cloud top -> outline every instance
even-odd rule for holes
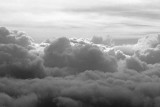
[[[4,27],[0,27],[0,32],[0,101],[0,106],[13,107],[51,107],[107,107],[158,107],[160,104],[160,92],[159,94],[160,86],[160,72],[159,74],[160,65],[159,52],[160,54],[159,41],[159,36],[145,37],[139,40],[136,44],[119,46],[108,45],[101,43],[102,39],[96,38],[91,40],[83,39],[68,38],[64,37],[38,44],[33,41],[30,37],[18,31],[11,31]]]

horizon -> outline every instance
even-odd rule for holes
[[[36,40],[40,41],[46,38],[63,37],[61,36],[71,37],[76,36],[74,37],[90,38],[95,35],[104,37],[109,34],[113,38],[138,38],[144,35],[152,33],[159,33],[160,25],[160,20],[159,22],[160,14],[160,8],[158,5],[160,2],[157,0],[121,0],[119,1],[115,0],[109,1],[111,0],[94,0],[94,3],[90,0],[67,0],[69,1],[61,0],[53,0],[55,1],[47,0],[34,0],[34,4],[32,0],[0,0],[1,4],[0,5],[0,20],[1,26],[4,26],[13,29],[21,30],[25,31]]]
[[[19,31],[25,33],[25,35],[30,36],[28,37],[33,37],[31,38],[35,41],[33,42],[40,43],[45,42],[47,40],[57,39],[63,37],[71,38],[75,38],[79,39],[82,38],[92,40],[94,36],[95,37],[102,38],[104,40],[111,39],[114,43],[114,45],[124,45],[131,44],[135,44],[139,41],[137,40],[146,36],[148,35],[146,34],[141,35],[143,34],[140,35],[142,36],[134,37],[135,36],[131,37],[127,37],[129,36],[125,37],[121,37],[121,38],[113,36],[106,34],[102,35],[104,34],[99,35],[97,34],[98,35],[93,34],[93,36],[86,36],[88,37],[84,36],[84,37],[80,35],[79,36],[69,35],[70,36],[60,35],[56,36],[50,35],[49,37],[49,34],[46,38],[46,32],[44,32],[45,36],[42,38],[38,37],[38,34],[40,33],[34,33],[33,32],[37,32],[37,30],[36,30],[32,32],[33,33],[29,32],[24,31],[25,29],[22,30],[8,27],[5,28],[11,28],[8,30],[15,31],[13,30]],[[157,35],[159,34],[157,33],[156,33]],[[104,36],[105,35],[107,36]]]

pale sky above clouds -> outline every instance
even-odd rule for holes
[[[95,35],[103,36],[110,35],[118,38],[123,37],[127,37],[140,36],[144,34],[151,33],[155,33],[159,32],[160,26],[160,5],[159,7],[160,1],[158,0],[0,0],[0,20],[1,26],[5,26],[13,29],[17,29],[27,31],[27,33],[36,38],[38,37],[42,39],[53,37],[63,36],[76,37],[85,37],[83,36],[89,37]]]

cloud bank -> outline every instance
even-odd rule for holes
[[[95,37],[93,40],[70,38],[63,37],[53,40],[49,40],[39,44],[34,42],[32,38],[21,32],[17,31],[11,31],[4,27],[0,27],[0,106],[5,107],[159,107],[160,105],[160,60],[159,56],[160,52],[160,47],[159,36],[148,36],[140,39],[136,44],[130,45],[115,46],[108,44],[104,44],[101,39]]]

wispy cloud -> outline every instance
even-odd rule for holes
[[[95,31],[100,32],[114,32],[126,34],[131,33],[154,32],[158,32],[160,21],[160,9],[158,0],[151,1],[151,0],[146,1],[144,0],[123,0],[119,1],[111,0],[113,1],[107,0],[94,0],[94,2],[91,0],[53,0],[55,1],[47,0],[34,0],[34,2],[31,0],[13,0],[15,1],[7,0],[0,0],[1,4],[0,5],[0,21],[2,25],[10,27],[18,26],[21,27],[26,27],[53,28],[61,30],[62,33],[64,28],[69,30],[76,29],[80,31],[81,33],[86,32],[82,29],[87,29],[94,33]]]

